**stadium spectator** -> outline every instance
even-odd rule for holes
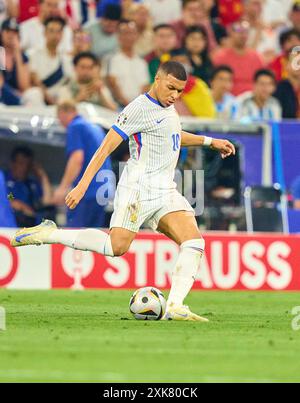
[[[30,63],[31,77],[33,85],[39,87],[43,92],[46,103],[50,105],[55,104],[58,98],[60,89],[65,85],[69,77],[71,77],[73,72],[71,60],[70,56],[63,54],[59,49],[59,45],[63,37],[63,32],[65,24],[65,20],[58,16],[48,18],[45,22],[45,38],[46,46],[42,49],[38,48],[32,51],[30,58]]]
[[[194,76],[191,74],[192,68],[190,64],[189,59],[184,50],[182,49],[180,50],[176,50],[172,52],[171,60],[178,62],[184,65],[188,75],[187,83],[185,88],[180,99],[176,103],[176,108],[179,114],[185,116],[192,116],[202,118],[216,118],[216,111],[213,99],[209,88],[205,82],[199,78]]]
[[[180,48],[184,46],[184,40],[186,36],[187,31],[190,27],[197,26],[202,26],[202,22],[205,17],[204,5],[202,0],[183,0],[182,17],[178,20],[173,23],[174,28],[177,36],[177,47]],[[216,44],[215,38],[209,37],[209,49],[211,50],[215,48]]]
[[[240,20],[242,16],[243,10],[243,0],[218,0],[217,4],[218,6],[218,17],[222,26],[227,27]]]
[[[77,55],[83,52],[90,52],[92,47],[92,39],[90,34],[81,28],[79,28],[74,32],[73,41],[73,47],[72,54],[73,58]]]
[[[227,32],[223,25],[220,24],[216,18],[212,18],[214,8],[216,4],[216,0],[201,0],[203,5],[203,11],[204,15],[201,21],[202,26],[206,30],[210,44],[210,50],[214,50],[218,45],[222,45],[221,46],[225,45],[227,41],[225,41],[227,38]]]
[[[51,203],[52,195],[52,189],[47,175],[43,168],[35,162],[33,152],[27,147],[18,147],[13,150],[11,156],[10,169],[5,172],[5,178],[8,194],[10,194],[10,202],[15,214],[18,226],[35,225],[41,218],[38,213]]]
[[[279,40],[282,51],[283,52],[273,60],[268,67],[270,69],[274,72],[277,81],[279,81],[287,78],[287,66],[290,52],[297,46],[300,46],[300,32],[294,29],[290,29],[290,30],[282,32],[280,35]]]
[[[3,46],[5,50],[5,54],[6,64],[5,68],[4,73],[5,82],[12,88],[18,91],[20,94],[29,89],[30,85],[30,74],[28,66],[28,59],[22,51],[20,46],[19,33],[19,26],[16,19],[8,19],[3,22],[2,26],[1,37],[1,46]]]
[[[176,45],[176,34],[173,27],[167,24],[162,24],[154,27],[154,50],[145,57],[145,59],[148,64],[151,82],[152,83],[154,82],[154,78],[161,63],[167,62],[170,58],[170,52],[175,49]]]
[[[61,9],[59,0],[39,0],[39,12],[38,16],[32,18],[24,22],[20,25],[21,45],[23,50],[30,53],[31,49],[41,48],[41,49],[45,48],[45,37],[44,33],[45,27],[45,21],[51,17],[56,16],[62,16],[63,14]],[[66,24],[64,28],[62,41],[59,46],[59,51],[66,53],[72,52],[73,35],[72,30],[69,25]]]
[[[230,39],[231,44],[228,48],[220,49],[213,57],[213,61],[216,66],[221,65],[227,65],[231,67],[234,72],[234,86],[232,91],[234,95],[239,95],[244,92],[253,90],[253,77],[256,71],[264,67],[261,57],[257,51],[248,48],[247,44],[249,36],[249,24],[245,21],[241,21],[231,25],[229,29]]]
[[[152,16],[154,26],[158,25],[171,23],[173,21],[181,19],[182,7],[182,0],[144,0],[144,3],[149,7],[151,16]]]
[[[294,180],[292,184],[291,191],[293,198],[293,204],[295,209],[300,210],[300,176]]]
[[[248,47],[257,50],[263,57],[265,63],[269,63],[273,60],[276,55],[277,51],[277,36],[275,31],[269,26],[264,23],[262,18],[263,6],[263,0],[244,0],[244,15],[243,19],[249,23],[250,28],[249,32]]]
[[[92,41],[92,52],[100,59],[104,56],[117,50],[118,46],[118,42],[116,34],[119,22],[121,18],[121,6],[113,4],[110,4],[106,6],[103,16],[97,20],[89,22],[83,28],[91,35]]]
[[[233,81],[233,71],[230,67],[225,65],[223,66],[221,65],[213,70],[211,77],[211,90],[213,99],[215,103],[217,114],[218,119],[233,119],[235,115],[236,108],[235,101],[236,98],[232,95]]]
[[[105,10],[108,5],[117,5],[121,7],[122,17],[122,19],[126,19],[128,16],[127,14],[128,10],[134,2],[139,2],[142,0],[98,0],[97,3],[97,17],[101,17],[105,14]]]
[[[290,57],[289,63],[287,65],[287,78],[283,80],[278,83],[277,89],[274,95],[279,101],[281,105],[282,109],[282,117],[285,119],[293,119],[300,118],[300,77],[299,58],[299,54],[294,54],[292,53]]]
[[[120,105],[125,106],[143,92],[148,91],[150,80],[147,63],[135,53],[134,49],[138,38],[138,32],[135,22],[125,20],[120,23],[118,29],[118,35],[120,50],[116,53],[108,60],[107,69],[107,78],[110,89],[115,99]]]
[[[133,3],[128,11],[129,20],[135,21],[137,27],[138,33],[138,39],[135,48],[136,53],[140,56],[143,57],[149,53],[153,50],[153,35],[154,37],[151,19],[148,7],[143,4]]]
[[[208,47],[208,40],[207,33],[205,29],[201,27],[192,27],[187,30],[187,34],[185,40],[185,47],[190,63],[192,66],[192,75],[200,78],[208,84],[209,83],[211,74],[213,67],[212,63],[209,56]]]
[[[78,114],[75,104],[70,101],[58,104],[58,117],[62,125],[66,128],[67,132],[66,152],[68,161],[62,180],[54,195],[54,200],[55,204],[60,205],[64,204],[65,197],[71,187],[75,187],[80,180],[86,168],[93,156],[104,140],[105,134],[101,127],[91,124]],[[67,226],[71,228],[80,228],[85,227],[100,228],[104,226],[105,222],[105,215],[104,206],[97,203],[97,193],[101,185],[95,176],[79,206],[74,210],[68,210],[67,217]],[[100,170],[107,170],[111,171],[111,161],[108,157]],[[109,189],[109,194],[113,196],[112,191]],[[110,180],[110,187],[112,183]]]
[[[84,52],[79,54],[75,57],[73,62],[75,71],[75,77],[70,80],[65,86],[61,88],[59,95],[60,103],[64,100],[73,99],[76,103],[87,102],[110,109],[115,111],[117,107],[108,88],[104,84],[100,78],[99,65],[96,56],[92,53],[88,52]]]
[[[16,91],[16,90],[12,88],[6,83],[4,77],[3,72],[4,71],[0,70],[0,104],[2,104],[10,106],[16,106],[21,105],[22,102],[21,97]]]
[[[289,15],[289,19],[287,25],[288,28],[292,28],[295,29],[300,32],[300,2],[296,0],[295,0],[290,12]]]
[[[248,92],[239,96],[236,100],[237,107],[236,116],[238,120],[248,119],[252,121],[281,121],[282,113],[281,107],[277,99],[272,96],[276,88],[276,80],[274,74],[269,70],[263,69],[257,71],[254,77],[254,87],[253,92]]]

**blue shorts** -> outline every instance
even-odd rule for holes
[[[98,204],[96,199],[82,200],[77,207],[73,210],[68,209],[67,216],[67,228],[101,228],[105,226],[105,214],[104,207]]]

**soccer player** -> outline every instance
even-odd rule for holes
[[[177,62],[168,62],[160,66],[153,85],[149,93],[141,95],[128,105],[119,116],[117,122],[108,133],[104,141],[92,159],[79,183],[66,197],[66,205],[74,210],[83,198],[92,180],[110,154],[125,140],[129,139],[131,157],[124,170],[117,189],[109,234],[96,229],[70,230],[59,230],[52,221],[45,221],[39,226],[19,231],[12,240],[12,246],[51,244],[61,244],[79,250],[96,252],[111,257],[124,255],[127,251],[143,223],[147,223],[151,228],[164,234],[180,246],[180,253],[172,275],[172,284],[167,304],[166,313],[163,319],[170,320],[184,320],[205,322],[208,320],[191,312],[183,302],[193,285],[205,247],[205,242],[198,228],[193,209],[188,202],[176,189],[176,185],[173,180],[181,146],[208,146],[221,153],[223,159],[235,153],[235,148],[229,141],[216,139],[195,135],[182,131],[179,117],[173,104],[180,97],[186,85],[187,75],[183,65]]]

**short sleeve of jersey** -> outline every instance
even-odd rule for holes
[[[138,102],[134,101],[127,106],[121,113],[118,117],[117,121],[112,127],[124,140],[128,140],[129,137],[135,134],[142,132],[145,126],[143,116],[143,112],[142,105]]]

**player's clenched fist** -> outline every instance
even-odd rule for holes
[[[232,155],[235,155],[236,153],[235,147],[232,143],[227,140],[213,139],[211,147],[213,149],[220,152],[222,157],[222,158],[226,158]]]
[[[77,185],[66,197],[65,202],[66,200],[66,204],[71,210],[76,208],[84,196],[85,194],[85,190],[79,185]]]

